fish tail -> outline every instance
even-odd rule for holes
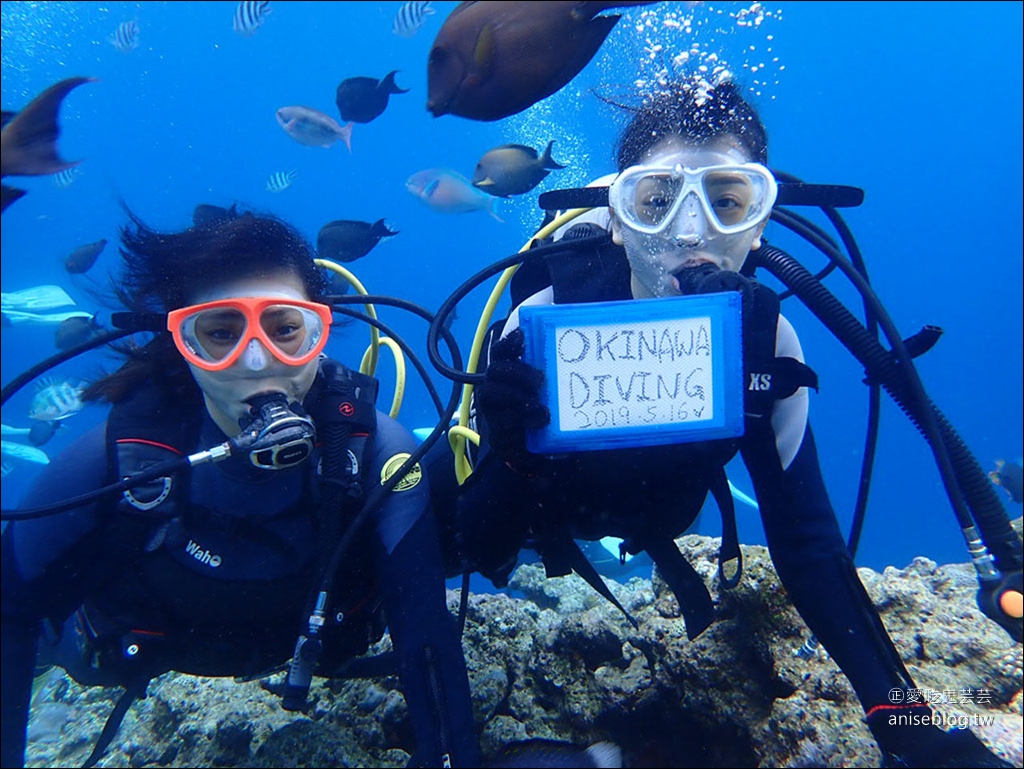
[[[342,139],[350,153],[352,152],[351,141],[353,126],[354,123],[350,122],[342,127],[339,134],[341,139]]]
[[[65,97],[75,88],[94,79],[85,77],[73,77],[62,81],[52,86],[38,96],[23,110],[4,127],[5,138],[9,143],[9,149],[5,148],[6,175],[48,175],[57,173],[78,163],[65,161],[59,157],[56,144],[60,129],[57,123],[58,111]]]
[[[489,195],[489,197],[486,208],[491,217],[500,223],[505,223],[503,219],[499,217],[495,209],[495,202],[498,198]]]
[[[6,185],[0,185],[0,192],[2,196],[0,204],[0,212],[4,211],[12,204],[26,194],[26,191]]]
[[[383,218],[376,221],[371,228],[371,235],[380,238],[394,236],[400,233],[399,232],[390,230]]]
[[[554,140],[550,140],[539,161],[541,167],[547,169],[564,169],[566,166],[559,163],[553,159],[551,154]]]
[[[398,71],[396,70],[388,73],[382,80],[379,86],[380,89],[390,94],[406,93],[410,89],[402,89],[396,85],[394,78]]]

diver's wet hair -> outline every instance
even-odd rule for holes
[[[278,274],[283,271],[290,272],[300,279],[311,301],[322,301],[327,289],[324,272],[314,264],[315,251],[298,231],[281,220],[268,216],[249,213],[200,224],[181,231],[165,233],[150,228],[133,212],[125,206],[130,223],[121,229],[123,271],[112,282],[112,291],[118,302],[130,311],[165,313],[192,303],[202,289],[242,276]],[[168,397],[180,400],[199,396],[198,388],[169,334],[159,334],[146,345],[121,345],[116,348],[128,360],[119,370],[86,388],[82,399],[118,402],[147,379],[164,388]]]
[[[315,254],[312,247],[293,227],[275,218],[248,212],[238,216],[194,226],[180,232],[162,233],[151,229],[129,210],[130,224],[121,229],[123,271],[114,289],[121,302],[131,310],[165,312],[190,304],[205,287],[218,284],[240,276],[265,275],[288,271],[300,278],[311,301],[319,301],[325,295],[326,285],[323,273],[314,263]]]
[[[620,171],[640,163],[643,156],[650,148],[667,137],[677,136],[696,144],[704,144],[725,136],[732,136],[739,140],[753,161],[767,164],[767,136],[763,125],[755,109],[744,100],[737,85],[727,81],[711,89],[698,87],[694,82],[677,83],[647,101],[639,108],[619,139],[616,149],[617,163]]]

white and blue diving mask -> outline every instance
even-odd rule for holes
[[[739,163],[690,168],[677,164],[673,166],[636,165],[626,169],[617,176],[609,190],[609,204],[623,225],[639,233],[673,239],[692,229],[686,222],[676,223],[678,217],[696,218],[700,209],[709,228],[721,235],[738,234],[757,226],[768,218],[777,196],[777,184],[772,174],[765,166],[755,163]]]

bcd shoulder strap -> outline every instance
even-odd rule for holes
[[[752,317],[744,317],[743,328],[745,387],[745,409],[748,417],[764,417],[770,414],[775,402],[793,395],[802,386],[818,388],[818,379],[816,373],[804,363],[789,357],[776,357],[777,333],[780,311],[780,303],[776,292],[750,278],[750,289],[749,301],[744,302],[743,311]]]

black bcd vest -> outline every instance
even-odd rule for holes
[[[138,650],[130,659],[122,653],[127,647],[144,651],[151,647],[162,661],[154,667],[179,670],[180,653],[172,647],[174,617],[152,604],[137,576],[162,548],[181,546],[180,536],[191,518],[218,514],[191,498],[191,468],[125,491],[100,515],[107,521],[112,553],[121,554],[123,578],[115,580],[112,595],[82,607],[98,646],[106,647],[107,664],[130,671],[142,664]],[[306,486],[299,502],[280,515],[300,514],[304,509],[316,516],[321,551],[330,548],[362,506],[363,450],[376,427],[377,381],[325,358],[306,402],[318,432],[320,492]],[[168,398],[167,392],[152,384],[141,387],[111,409],[107,424],[108,479],[126,478],[197,449],[204,406],[198,392],[185,397]],[[384,623],[376,602],[366,600],[372,591],[373,569],[361,548],[354,548],[352,558],[346,558],[336,580],[335,604],[346,620],[333,634],[339,659],[358,655],[383,634]],[[312,563],[293,579],[311,590],[316,568]],[[219,663],[213,661],[206,675],[239,675],[235,670],[216,671]],[[298,626],[303,606],[295,606],[295,625],[288,624],[289,636]],[[328,491],[335,507],[328,510],[316,501],[328,498]],[[223,612],[229,621],[235,607],[228,605]],[[330,553],[322,552],[317,561],[329,561]],[[332,471],[330,457],[340,457]],[[230,669],[232,657],[227,653],[225,663]]]
[[[742,569],[733,500],[723,467],[738,451],[741,440],[774,440],[771,431],[762,428],[767,425],[775,401],[791,396],[801,386],[817,387],[817,377],[811,369],[793,358],[775,358],[779,303],[776,293],[750,279],[751,292],[744,303],[744,404],[748,439],[694,442],[670,447],[672,452],[686,454],[687,486],[680,492],[675,510],[645,511],[637,522],[636,533],[621,544],[622,556],[647,551],[677,598],[691,640],[701,633],[713,620],[714,606],[703,580],[673,542],[694,522],[710,490],[722,514],[723,532],[718,571],[722,586],[731,587],[738,583]],[[551,285],[555,304],[631,300],[630,268],[623,248],[612,243],[610,237],[595,247],[551,254],[539,259],[527,260],[514,275],[510,287],[513,306],[517,306],[531,295]],[[634,621],[615,599],[564,527],[549,518],[550,510],[539,524],[534,522],[534,543],[544,562],[548,576],[560,576],[574,570]],[[572,239],[604,232],[594,223],[575,225],[563,237]],[[491,328],[492,339],[502,323]]]

